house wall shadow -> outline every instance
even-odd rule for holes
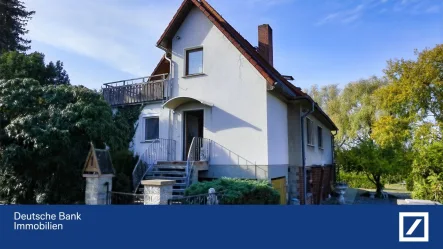
[[[212,121],[210,127],[206,127],[212,132],[215,133],[219,131],[226,130],[234,128],[251,128],[257,131],[262,131],[262,129],[236,116],[216,106],[212,107]]]
[[[209,170],[206,172],[202,172],[200,176],[208,178],[231,177],[246,179],[268,179],[268,166],[264,165],[259,165],[243,157],[229,149],[220,144],[216,142],[211,140],[210,147],[210,161]]]

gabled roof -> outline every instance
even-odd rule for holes
[[[100,167],[101,174],[115,174],[115,171],[112,164],[111,154],[110,156],[109,150],[105,150],[95,149],[95,152],[98,163],[99,169]]]
[[[303,96],[312,100],[310,96],[303,92],[302,90],[291,83],[284,77],[258,53],[255,47],[253,46],[244,38],[208,3],[204,0],[184,0],[157,43],[158,47],[170,53],[172,46],[172,41],[176,33],[187,16],[194,6],[201,10],[204,15],[215,25],[240,52],[258,71],[266,80],[270,87],[274,87],[276,83],[284,85],[294,96]],[[335,125],[317,104],[317,108],[322,112],[331,123],[334,128],[337,129]]]
[[[151,76],[156,75],[165,74],[169,74],[170,68],[170,64],[168,60],[167,61],[163,55],[162,57],[158,63],[156,67],[151,75]]]
[[[307,95],[285,79],[277,70],[261,57],[254,46],[253,46],[236,31],[212,6],[204,0],[184,0],[182,4],[164,32],[158,41],[157,46],[169,51],[172,45],[172,40],[185,18],[194,6],[198,7],[208,18],[250,62],[263,76],[271,86],[276,82],[282,82],[293,90],[299,96]]]
[[[111,156],[108,150],[95,149],[91,141],[91,146],[83,169],[83,173],[86,174],[106,175],[109,174],[115,175],[115,170],[112,164],[112,161]]]

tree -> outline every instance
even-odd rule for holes
[[[406,145],[411,147],[414,157],[412,165],[413,191],[413,197],[442,201],[443,197],[443,147],[442,143],[443,119],[443,45],[441,44],[431,49],[426,49],[420,52],[415,51],[417,58],[410,60],[390,60],[385,71],[389,84],[377,90],[375,94],[379,106],[383,113],[375,125],[375,138],[382,144],[389,144],[402,142]]]
[[[406,175],[410,168],[409,151],[402,143],[394,143],[387,145],[378,142],[374,133],[374,126],[379,118],[381,111],[377,105],[377,100],[374,96],[375,92],[387,84],[386,79],[374,77],[353,82],[346,85],[343,90],[339,89],[337,85],[333,85],[325,86],[320,89],[315,86],[311,88],[310,93],[319,104],[328,114],[338,127],[339,131],[336,137],[336,161],[339,167],[348,172],[354,172],[360,174],[364,174],[374,185],[379,195],[383,187],[384,178],[395,175],[400,176]],[[376,130],[379,135],[381,130]]]
[[[415,122],[432,116],[440,125],[443,124],[443,43],[432,49],[426,49],[421,52],[415,51],[417,58],[416,60],[393,60],[389,61],[385,73],[390,83],[379,90],[377,94],[381,108],[396,118],[402,118],[411,122]]]
[[[351,148],[338,150],[337,155],[337,160],[342,168],[346,171],[350,171],[364,174],[372,182],[376,188],[376,192],[377,196],[381,196],[381,192],[383,188],[383,181],[382,177],[386,177],[390,175],[395,175],[404,174],[408,171],[410,163],[409,153],[405,153],[403,146],[396,146],[384,147],[375,143],[372,139],[368,138],[359,142],[359,143]]]
[[[26,10],[26,9],[22,1],[18,0],[0,0],[0,54],[9,51],[16,51],[23,52],[27,51],[30,47],[30,41],[22,37],[28,33],[28,31],[25,27],[32,16],[36,12]]]
[[[42,86],[38,81],[31,79],[14,79],[12,80],[0,80],[0,197],[12,203],[48,203],[71,204],[82,200],[84,196],[83,183],[81,172],[91,141],[99,148],[104,148],[106,143],[113,151],[127,150],[128,146],[127,139],[128,134],[119,133],[110,107],[98,92],[93,91],[81,86],[59,85],[50,85]]]
[[[335,144],[337,148],[348,147],[366,139],[371,136],[372,130],[372,125],[376,119],[377,108],[372,95],[377,89],[386,84],[384,80],[375,76],[370,78],[348,83],[343,90],[339,89],[337,85],[324,86],[320,90],[314,85],[308,93],[313,96],[314,100],[324,109],[338,127],[339,131],[335,138],[337,140]]]
[[[44,54],[36,52],[30,54],[26,54],[17,52],[8,52],[0,55],[0,79],[30,78],[37,80],[42,85],[57,85],[70,84],[69,76],[63,67],[63,62],[58,61],[54,64],[52,61],[45,65],[45,58]]]

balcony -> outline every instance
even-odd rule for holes
[[[159,101],[167,100],[169,97],[168,83],[167,78],[168,74],[160,74],[144,77],[112,82],[103,84],[102,91],[104,98],[111,106],[115,107],[119,106],[140,104]]]

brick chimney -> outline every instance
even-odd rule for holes
[[[258,27],[258,43],[259,41],[258,50],[259,54],[267,61],[268,61],[270,65],[273,65],[273,40],[272,29],[268,24],[264,24],[259,26]]]

